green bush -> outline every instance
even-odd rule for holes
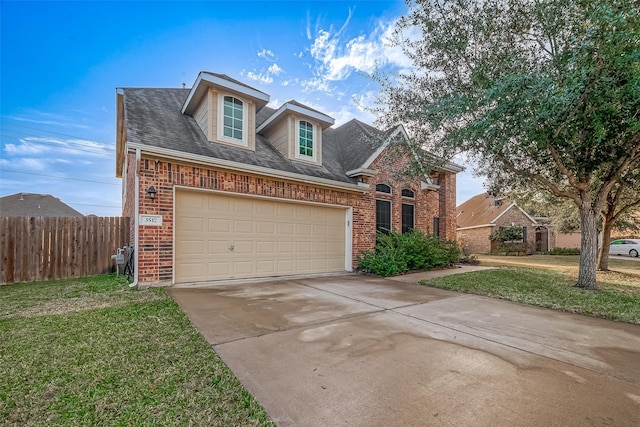
[[[362,251],[358,261],[359,265],[358,269],[363,272],[386,277],[400,274],[414,270],[423,270],[446,266],[459,261],[461,252],[456,242],[435,237],[414,229],[408,233],[377,233],[378,241],[373,251]]]
[[[546,253],[549,255],[580,255],[580,249],[578,248],[555,248],[548,252]]]

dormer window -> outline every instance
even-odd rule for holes
[[[298,122],[298,127],[297,131],[298,137],[298,145],[296,153],[296,157],[303,159],[314,160],[315,162],[314,135],[314,125],[307,121],[302,120]]]
[[[229,96],[224,96],[224,116],[223,133],[225,137],[229,137],[240,140],[243,140],[243,102],[236,98]]]
[[[218,123],[222,125],[218,125],[218,139],[230,143],[237,145],[248,146],[248,109],[249,103],[230,95],[222,95],[218,97]]]

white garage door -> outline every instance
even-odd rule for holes
[[[346,209],[223,194],[176,190],[175,211],[175,282],[180,283],[212,280],[345,271],[345,237]]]

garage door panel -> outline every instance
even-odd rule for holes
[[[344,209],[279,201],[228,194],[195,192],[179,189],[176,193],[175,248],[175,279],[177,283],[184,282],[324,272],[345,270],[345,234],[346,214]]]
[[[285,254],[291,254],[295,252],[295,242],[289,241],[281,241],[277,243],[277,249],[278,253]]]
[[[200,218],[192,217],[185,217],[183,222],[177,227],[177,231],[186,232],[201,232],[205,231],[205,223],[204,219]]]
[[[274,260],[269,260],[267,261],[260,261],[256,262],[256,272],[259,274],[267,276],[272,275],[278,274],[276,267],[276,261]]]
[[[302,242],[297,242],[296,245],[296,252],[301,253],[311,253],[313,248],[313,243],[309,241],[304,241]]]
[[[260,234],[265,234],[270,235],[275,233],[276,228],[276,224],[273,222],[258,221],[256,225],[256,232]]]
[[[217,278],[225,278],[229,276],[230,270],[230,264],[227,262],[207,262],[207,273],[208,277]]]
[[[251,255],[255,254],[255,242],[246,240],[234,240],[233,245],[233,251],[234,255]]]
[[[213,219],[208,219],[208,232],[227,232],[231,231],[231,223],[230,219],[224,219],[217,218]]]
[[[276,245],[274,241],[258,241],[256,247],[256,251],[258,255],[262,255],[266,254],[270,256],[273,256],[276,252]]]
[[[313,242],[313,252],[316,254],[326,254],[330,251],[328,251],[328,246],[329,246],[327,242]]]
[[[206,206],[209,212],[232,212],[233,203],[233,199],[229,198],[210,198],[202,197],[202,195],[196,195],[192,196],[207,200]]]
[[[303,235],[310,236],[312,235],[313,226],[309,224],[299,223],[295,225],[295,233],[299,235]]]
[[[222,240],[208,240],[207,244],[208,250],[208,254],[215,255],[225,255],[229,252],[229,248],[232,243]]]
[[[239,233],[249,233],[253,234],[254,232],[254,225],[255,225],[254,221],[248,220],[235,220],[234,222],[233,220],[234,228],[234,232]]]
[[[202,240],[198,240],[192,241],[185,240],[181,241],[179,247],[177,245],[177,249],[181,254],[190,255],[198,255],[203,253],[205,244]]]
[[[278,222],[277,225],[278,233],[281,234],[294,234],[295,230],[295,225],[291,223]]]
[[[277,217],[288,221],[292,219],[295,215],[295,210],[293,205],[291,204],[279,203],[281,204],[277,204]]]

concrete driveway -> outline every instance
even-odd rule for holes
[[[612,322],[480,297],[427,288],[414,284],[422,276],[404,276],[398,280],[373,278],[357,275],[335,276],[223,285],[200,288],[173,288],[168,291],[225,362],[280,426],[581,426],[597,425],[640,426],[640,326]]]

